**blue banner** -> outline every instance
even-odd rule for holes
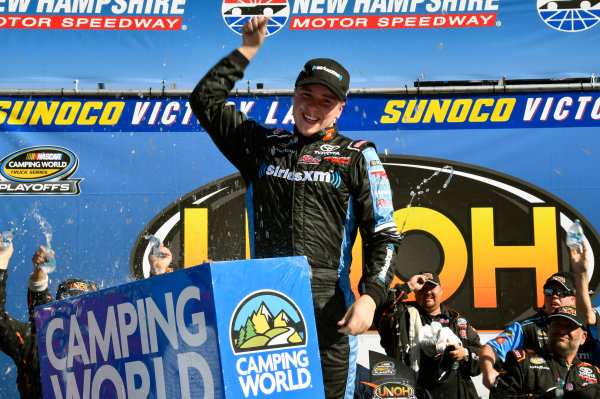
[[[413,0],[331,0],[233,0],[211,1],[172,0],[156,1],[119,0],[87,1],[13,0],[0,3],[0,31],[6,56],[0,86],[11,88],[97,88],[100,82],[105,88],[170,88],[191,89],[199,78],[219,59],[242,44],[240,34],[243,23],[253,16],[263,15],[271,17],[264,48],[253,61],[239,87],[262,83],[266,89],[292,88],[296,77],[306,60],[325,56],[335,59],[351,71],[351,88],[396,87],[412,86],[415,81],[481,80],[522,79],[591,78],[592,74],[599,76],[599,56],[593,51],[600,38],[600,4],[596,1],[505,0],[465,1]]]
[[[179,397],[183,398],[224,397],[216,327],[216,317],[209,268],[205,265],[84,295],[37,307],[35,311],[43,392],[45,398],[92,397]]]

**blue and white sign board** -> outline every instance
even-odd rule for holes
[[[213,294],[207,266],[199,266],[160,276],[123,285],[36,307],[35,312],[43,391],[44,398],[123,398],[138,397],[167,398],[203,398],[224,397],[218,348]]]
[[[218,311],[217,324],[225,393],[227,398],[271,398],[276,397],[295,398],[322,398],[324,394],[309,275],[309,266],[305,257],[289,257],[272,259],[219,262],[211,267],[215,307]]]
[[[122,398],[139,397],[162,398],[248,398],[275,397],[298,398],[322,395],[323,389],[307,262],[305,258],[285,258],[268,260],[236,261],[202,265],[37,307],[35,311],[44,398]]]

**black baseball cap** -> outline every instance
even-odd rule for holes
[[[563,306],[556,308],[552,315],[549,316],[550,319],[556,317],[562,317],[568,319],[577,325],[581,327],[585,326],[587,321],[582,312],[578,312],[577,309],[569,306]]]
[[[77,296],[86,293],[98,290],[98,285],[90,281],[74,278],[61,282],[57,290],[56,296],[56,300],[60,300],[63,299]]]
[[[440,282],[438,274],[434,272],[425,271],[420,273],[419,274],[423,276],[427,279],[426,283],[431,283],[435,285],[440,285]]]
[[[320,84],[325,86],[333,92],[340,101],[345,102],[349,88],[350,77],[348,71],[340,64],[334,60],[326,58],[311,59],[305,64],[303,69],[299,74],[295,83],[295,87],[311,84]]]
[[[575,281],[574,283],[575,278],[574,273],[566,271],[562,271],[554,274],[546,280],[545,284],[544,284],[543,288],[546,288],[550,283],[554,282],[558,283],[567,290],[571,291],[574,296],[575,288]]]

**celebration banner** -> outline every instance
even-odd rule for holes
[[[98,397],[215,398],[265,398],[277,393],[292,398],[323,397],[323,389],[311,296],[308,265],[305,258],[288,258],[207,264],[37,307],[35,311],[44,398]],[[242,288],[232,275],[242,277],[246,283]]]

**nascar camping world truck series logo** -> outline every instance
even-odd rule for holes
[[[372,1],[368,0],[293,0],[289,2],[285,0],[224,0],[222,6],[222,14],[226,24],[239,35],[243,25],[250,18],[262,15],[270,18],[267,28],[267,35],[274,34],[284,26],[289,18],[289,30],[326,30],[349,29],[384,29],[490,27],[501,24],[496,20],[500,0],[472,1],[410,0],[403,1],[393,0]]]
[[[39,146],[26,148],[13,153],[0,160],[0,195],[78,195],[80,191],[79,184],[82,179],[67,179],[78,170],[78,158],[73,152],[65,148],[50,146]]]

